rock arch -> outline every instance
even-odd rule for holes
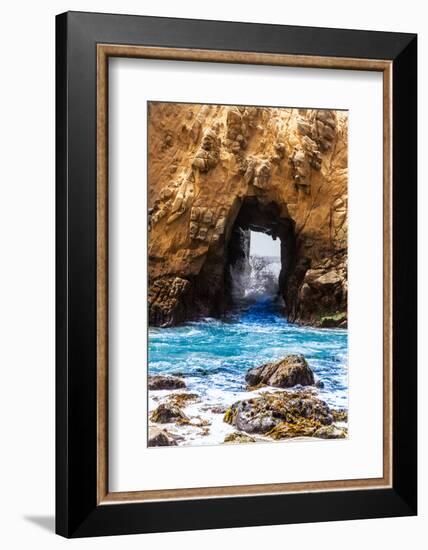
[[[347,304],[347,114],[342,112],[277,108],[233,107],[228,106],[150,103],[149,110],[149,320],[152,325],[172,325],[200,316],[221,316],[230,306],[227,279],[228,266],[243,249],[238,230],[257,228],[280,239],[285,262],[280,277],[280,287],[285,299],[289,321],[324,326],[345,325]]]

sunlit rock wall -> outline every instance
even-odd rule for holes
[[[282,283],[282,291],[286,304],[286,313],[291,321],[322,326],[345,326],[347,304],[347,113],[338,111],[162,103],[151,102],[149,106],[148,121],[149,269],[149,323],[156,325],[171,325],[202,315],[221,315],[228,306],[225,283],[229,240],[244,197],[254,197],[260,208],[275,206],[279,222],[292,225],[295,244],[295,257],[285,258],[288,272]]]

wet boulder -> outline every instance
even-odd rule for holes
[[[338,439],[347,437],[347,429],[343,427],[339,427],[332,424],[328,425],[322,425],[319,421],[309,418],[299,418],[295,423],[281,422],[266,434],[269,437],[275,440],[288,439],[298,437],[311,437],[325,439]]]
[[[248,385],[253,387],[262,384],[270,386],[285,388],[297,385],[307,386],[315,383],[314,375],[303,355],[289,355],[284,358],[276,362],[270,363],[253,368],[247,371],[245,378]]]
[[[175,376],[163,375],[153,375],[148,377],[148,390],[167,390],[182,389],[186,387],[186,385],[183,379],[179,377]]]
[[[148,447],[169,446],[175,446],[178,444],[173,437],[168,432],[157,427],[149,427],[148,443]]]
[[[258,433],[270,435],[277,426],[284,423],[294,425],[288,431],[290,435],[293,429],[297,435],[310,435],[322,426],[332,425],[333,419],[332,412],[327,404],[316,396],[312,391],[301,391],[265,393],[257,397],[236,402],[225,412],[224,421],[234,426],[237,430],[249,433]],[[311,433],[306,432],[310,423]],[[283,437],[290,437],[285,432]]]
[[[342,409],[333,409],[332,412],[334,422],[348,422],[348,413],[346,409],[340,408]]]
[[[150,417],[150,420],[157,423],[174,423],[185,424],[189,423],[189,419],[178,406],[170,403],[162,403],[153,411]]]
[[[334,424],[329,426],[322,426],[315,431],[313,435],[315,437],[325,439],[337,439],[346,438],[348,434],[347,428],[335,426]]]
[[[224,421],[234,426],[239,430],[249,433],[265,433],[274,428],[278,421],[274,416],[274,412],[270,410],[260,401],[251,399],[238,402],[232,405],[226,412],[224,417]]]
[[[278,424],[265,435],[275,440],[287,439],[299,437],[313,437],[317,431],[322,427],[318,421],[306,418],[301,418],[293,422],[282,422]]]
[[[251,443],[256,441],[254,438],[246,434],[237,432],[234,432],[227,435],[224,440],[224,443]]]

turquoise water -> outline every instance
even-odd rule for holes
[[[303,354],[318,379],[325,384],[319,391],[320,396],[331,406],[348,408],[347,331],[342,329],[320,329],[289,324],[276,303],[270,296],[262,297],[224,319],[206,319],[171,328],[149,328],[149,374],[177,374],[185,376],[188,390],[200,394],[204,401],[212,403],[230,403],[234,396],[245,390],[245,373],[249,368],[284,357],[289,354]]]

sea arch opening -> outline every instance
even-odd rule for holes
[[[284,215],[280,208],[275,202],[262,200],[256,197],[246,197],[243,201],[236,218],[231,232],[227,250],[227,260],[225,266],[225,273],[227,301],[230,307],[240,307],[260,301],[269,301],[274,302],[287,314],[288,281],[296,263],[296,247],[295,226],[294,222],[288,215]]]

